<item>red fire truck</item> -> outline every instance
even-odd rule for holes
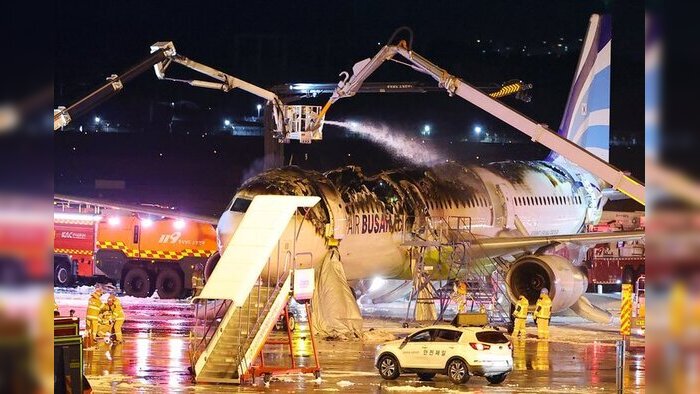
[[[602,285],[608,288],[618,288],[623,282],[636,284],[639,277],[644,275],[644,240],[624,242],[624,241],[598,244],[588,250],[585,263],[588,277],[588,282],[590,286]],[[625,222],[618,220],[613,220],[591,227],[588,231],[597,232],[618,231],[625,230]],[[643,229],[644,221],[644,216],[633,216],[629,221],[638,229]]]
[[[202,271],[207,260],[216,250],[216,234],[212,225],[201,222],[122,211],[115,211],[94,209],[91,213],[65,211],[54,212],[54,283],[58,286],[70,286],[79,282],[86,283],[107,280],[118,284],[126,294],[139,297],[148,297],[157,290],[160,298],[179,298],[188,294]]]

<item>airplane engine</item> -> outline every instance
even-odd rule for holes
[[[585,292],[588,284],[588,279],[582,271],[566,259],[555,255],[528,255],[520,258],[513,263],[506,276],[507,292],[511,302],[515,302],[522,294],[527,298],[531,306],[535,304],[542,288],[547,288],[552,302],[552,312],[557,312],[573,306]]]

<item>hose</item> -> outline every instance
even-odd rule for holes
[[[405,30],[409,33],[408,50],[411,51],[412,49],[413,37],[413,33],[412,29],[406,26],[402,26],[395,30],[387,41],[387,45],[391,45],[392,43],[400,32]]]

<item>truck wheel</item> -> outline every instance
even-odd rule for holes
[[[56,265],[54,271],[54,285],[64,287],[71,286],[74,280],[73,275],[71,271],[70,266],[67,262],[61,262]]]
[[[145,298],[153,294],[154,288],[150,275],[144,268],[139,267],[135,267],[128,270],[124,277],[123,284],[123,289],[126,294],[131,296]]]
[[[179,298],[182,296],[184,289],[184,285],[182,277],[179,272],[172,269],[164,269],[159,272],[156,281],[156,287],[159,297],[163,299],[170,299]]]

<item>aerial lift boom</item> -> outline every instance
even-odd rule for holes
[[[316,119],[322,120],[332,104],[343,97],[350,97],[357,93],[365,80],[382,64],[388,60],[394,61],[426,74],[438,81],[439,86],[445,89],[450,96],[456,95],[466,100],[529,136],[532,140],[540,143],[576,165],[608,183],[616,189],[642,204],[645,204],[644,188],[643,184],[579,146],[549,129],[546,125],[535,122],[502,102],[493,98],[434,64],[409,48],[404,40],[395,45],[387,44],[372,58],[365,59],[353,65],[353,76],[344,71],[345,78],[341,80],[332,95]],[[405,63],[394,58],[398,54],[410,63]]]
[[[159,79],[186,83],[192,86],[229,92],[235,89],[240,89],[265,99],[271,104],[274,125],[272,130],[275,138],[282,142],[288,142],[294,139],[307,143],[322,138],[322,128],[311,126],[323,124],[317,117],[320,111],[321,106],[287,105],[274,93],[178,54],[172,42],[157,42],[151,46],[151,55],[124,73],[120,76],[114,74],[108,78],[107,83],[80,100],[68,107],[60,107],[54,110],[54,131],[69,124],[73,118],[82,116],[123,89],[123,85],[149,69],[153,67]],[[192,79],[179,79],[166,77],[166,71],[173,62],[179,64],[212,78],[217,82]]]

